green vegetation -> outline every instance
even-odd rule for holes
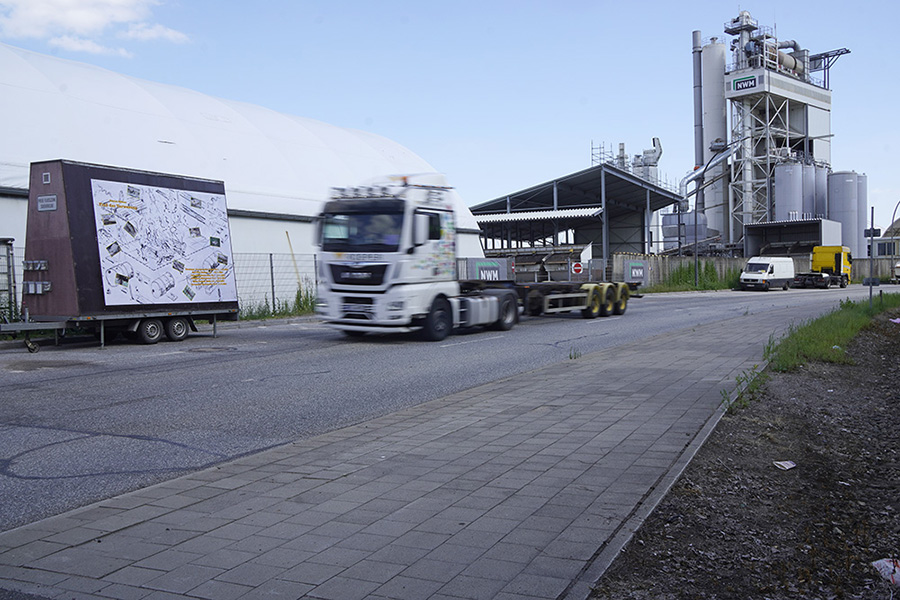
[[[257,320],[310,314],[314,312],[317,298],[314,284],[308,280],[304,280],[303,284],[299,286],[292,301],[288,300],[276,300],[273,307],[267,295],[262,302],[256,304],[246,303],[240,303],[240,320]]]
[[[846,300],[841,302],[840,308],[824,316],[804,322],[798,326],[792,325],[783,339],[776,344],[771,337],[764,354],[773,370],[781,372],[793,371],[810,361],[817,361],[849,364],[853,360],[844,352],[847,345],[862,329],[870,324],[873,316],[884,311],[900,307],[900,294],[890,293],[877,296],[870,310],[868,299],[859,301]]]
[[[758,370],[759,366],[755,364],[752,368],[742,373],[735,378],[738,394],[732,403],[729,393],[725,390],[721,392],[723,400],[729,410],[745,408],[753,401],[757,400],[765,384],[769,379],[769,375]]]
[[[673,271],[664,283],[642,288],[641,291],[645,293],[702,290],[732,289],[738,286],[740,275],[740,269],[729,269],[724,278],[719,276],[712,261],[705,261],[700,263],[698,286],[694,286],[695,278],[695,271],[693,262],[679,266]]]

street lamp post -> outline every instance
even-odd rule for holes
[[[891,279],[896,281],[894,283],[900,283],[900,279],[898,279],[895,272],[896,252],[896,232],[893,228],[897,211],[900,206],[900,202],[899,200],[892,214],[892,218],[889,227],[891,230],[891,250],[892,248],[890,269]],[[875,253],[873,248],[871,252],[873,259]]]

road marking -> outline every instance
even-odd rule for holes
[[[444,348],[475,343],[497,339],[504,337],[504,336],[499,335],[486,338],[481,338],[473,340],[463,341],[445,344],[442,344],[440,347]]]

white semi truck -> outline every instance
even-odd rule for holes
[[[546,282],[516,285],[508,259],[484,258],[479,245],[474,249],[469,234],[458,231],[458,198],[439,173],[391,177],[373,185],[334,189],[319,218],[318,289],[317,313],[329,325],[352,337],[371,332],[400,332],[421,331],[426,340],[442,341],[454,328],[485,326],[507,331],[517,323],[521,311],[534,315],[580,310],[585,318],[625,313],[630,291],[625,283]],[[461,247],[476,256],[459,257]]]

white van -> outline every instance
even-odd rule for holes
[[[785,290],[789,289],[794,279],[794,266],[792,258],[786,257],[752,257],[747,263],[740,276],[740,286],[741,290],[754,289],[768,290],[774,287],[780,287]]]

